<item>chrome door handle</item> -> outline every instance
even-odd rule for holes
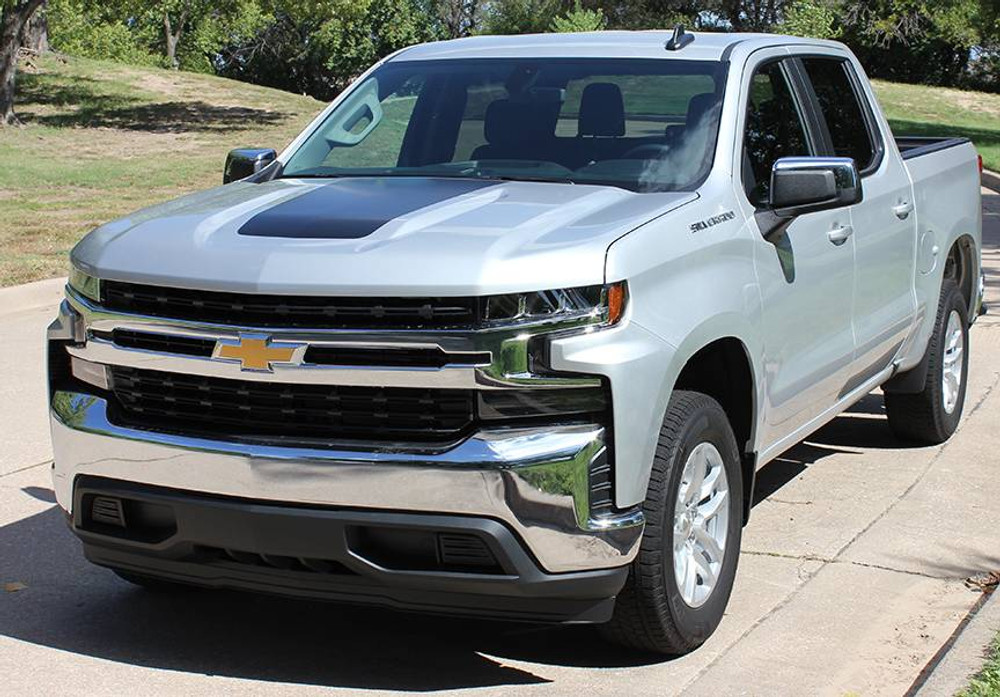
[[[853,233],[853,227],[849,225],[835,227],[828,232],[828,238],[834,245],[839,246],[845,243]]]
[[[909,202],[905,202],[893,207],[893,213],[901,220],[906,220],[914,208],[913,204]]]

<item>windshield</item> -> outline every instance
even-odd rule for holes
[[[387,63],[356,86],[303,143],[283,168],[283,177],[390,176],[423,176],[544,181],[612,185],[639,191],[680,191],[694,189],[710,170],[717,135],[726,63],[682,60],[616,59],[531,60],[523,59],[448,60]]]

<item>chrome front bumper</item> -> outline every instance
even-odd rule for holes
[[[56,388],[51,395],[51,423],[55,461],[53,468],[55,490],[60,506],[71,512],[76,477],[85,475],[183,491],[289,504],[403,513],[428,513],[493,519],[507,525],[545,572],[560,573],[601,569],[625,565],[636,556],[644,518],[638,507],[590,516],[590,469],[609,456],[604,427],[598,424],[548,424],[531,428],[489,427],[446,447],[382,443],[335,448],[314,448],[185,436],[113,424],[102,392],[84,387]],[[253,375],[239,372],[236,365],[113,348],[91,332],[138,325],[191,334],[228,331],[217,327],[165,325],[160,320],[106,314],[70,291],[48,333],[51,340],[70,342],[69,355],[95,364],[132,365],[247,379]],[[476,384],[480,389],[502,389],[501,385],[590,385],[595,378],[550,379],[526,373],[526,335],[511,337],[477,337],[498,361],[487,367],[458,366],[436,371],[362,371],[338,369],[300,371],[312,382],[331,384],[364,384],[375,376],[381,384],[390,373],[393,385],[451,387]],[[435,339],[447,350],[469,349],[460,335]],[[313,341],[357,341],[355,337],[326,332],[313,337]],[[300,375],[274,375],[281,381],[297,381]],[[386,341],[387,337],[364,336],[364,341]],[[411,344],[421,337],[405,337]]]
[[[626,564],[635,557],[644,521],[639,509],[595,520],[589,517],[589,470],[595,459],[606,457],[603,427],[592,425],[482,431],[444,451],[346,450],[313,450],[221,442],[124,428],[109,422],[105,399],[81,393],[58,392],[53,396],[52,429],[55,458],[54,479],[57,499],[64,509],[71,510],[75,477],[83,474],[202,493],[278,502],[380,510],[479,516],[502,521],[519,537],[544,570],[554,573],[606,568]]]

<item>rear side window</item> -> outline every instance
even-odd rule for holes
[[[771,171],[776,160],[786,157],[811,155],[803,120],[781,63],[776,61],[758,68],[752,79],[749,96],[744,144],[743,178],[748,197],[754,205],[761,205],[768,199]]]
[[[849,66],[845,60],[825,58],[803,58],[802,62],[817,98],[819,108],[825,120],[835,156],[853,158],[859,170],[863,171],[874,165],[877,155],[868,123],[849,73]]]

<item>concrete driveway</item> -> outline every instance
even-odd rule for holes
[[[632,656],[605,646],[589,628],[544,628],[422,617],[229,593],[198,593],[163,597],[138,590],[84,561],[77,543],[65,528],[50,488],[41,336],[59,294],[58,282],[0,292],[0,583],[0,691],[6,694],[267,694],[295,692],[476,690],[476,694],[674,694],[703,695],[904,694],[948,640],[982,595],[965,579],[1000,568],[1000,462],[1000,314],[982,318],[973,331],[971,379],[961,432],[941,448],[907,448],[894,441],[884,420],[880,396],[874,395],[763,470],[729,613],[717,634],[695,654],[674,660]],[[1000,311],[1000,196],[986,201],[988,288],[995,309]]]

